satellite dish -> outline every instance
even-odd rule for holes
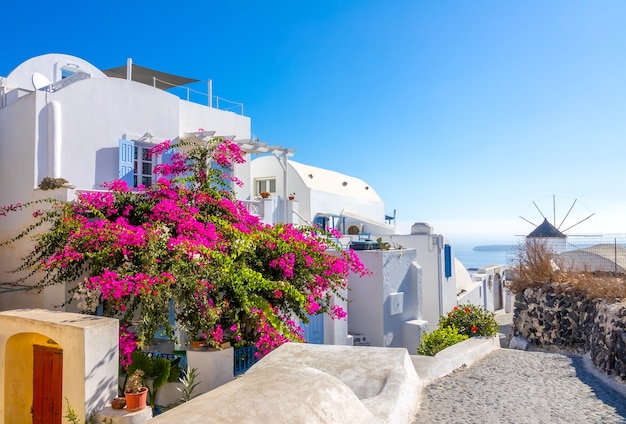
[[[32,82],[33,86],[36,90],[40,90],[40,89],[49,87],[51,84],[50,80],[45,76],[42,74],[38,72],[34,72],[32,75]]]

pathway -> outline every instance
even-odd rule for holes
[[[607,382],[607,377],[598,377],[596,373],[589,371],[588,359],[578,355],[536,350],[524,351],[509,349],[499,349],[467,369],[457,371],[432,383],[425,388],[421,396],[420,410],[413,423],[482,423],[626,423],[626,390],[615,391]],[[502,317],[498,317],[501,324],[506,324],[506,317]]]

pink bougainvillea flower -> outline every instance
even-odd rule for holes
[[[62,202],[52,199],[0,207],[0,216],[36,210],[33,216],[38,223],[17,237],[22,237],[35,229],[50,228],[35,237],[37,243],[34,250],[25,260],[22,270],[36,270],[32,275],[43,276],[34,285],[40,289],[53,284],[64,284],[77,276],[83,276],[75,289],[92,311],[101,306],[104,315],[120,320],[119,347],[120,364],[125,368],[130,364],[132,351],[146,347],[157,333],[174,337],[176,324],[194,337],[203,334],[209,346],[218,347],[225,341],[238,345],[255,345],[261,357],[285,342],[304,342],[302,327],[291,317],[325,313],[336,319],[346,319],[346,311],[333,303],[347,289],[347,277],[351,274],[365,275],[369,272],[352,250],[344,251],[330,239],[336,232],[327,233],[318,228],[299,228],[283,223],[268,225],[259,221],[233,193],[237,179],[232,167],[246,161],[241,148],[231,141],[216,140],[182,151],[178,145],[168,140],[151,148],[149,154],[159,156],[154,167],[156,184],[130,188],[124,181],[118,180],[102,185],[107,191],[81,192],[73,202]]]

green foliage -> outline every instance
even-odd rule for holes
[[[67,418],[67,419],[70,423],[75,424],[80,424],[80,420],[73,407],[71,406],[67,397],[65,397],[66,405],[66,414],[62,417]]]
[[[420,355],[433,356],[442,350],[448,347],[467,339],[469,337],[459,333],[455,327],[440,327],[429,333],[425,333],[416,352]]]
[[[181,393],[181,402],[186,402],[194,398],[198,394],[194,395],[193,392],[200,383],[195,381],[198,375],[198,371],[196,367],[191,369],[188,366],[184,376],[179,378],[179,382],[183,384],[183,387],[178,389]]]
[[[474,336],[495,336],[498,331],[498,325],[494,313],[486,311],[481,307],[467,303],[456,306],[444,317],[440,317],[439,327],[431,333],[424,334],[418,349],[418,354],[431,356],[448,347]]]
[[[457,329],[459,334],[465,335],[469,337],[478,336],[495,336],[498,331],[498,325],[493,312],[486,311],[481,307],[467,303],[454,307],[452,311],[448,313],[446,317],[440,317],[440,327],[453,327]]]
[[[160,357],[151,357],[140,351],[136,351],[131,354],[132,362],[127,369],[127,379],[132,378],[133,373],[140,370],[144,373],[144,378],[152,382],[148,392],[150,404],[154,409],[157,392],[167,382],[177,382],[180,374],[180,368],[178,365],[180,358],[170,360]]]
[[[244,153],[236,144],[226,140],[214,139],[201,146],[167,141],[153,147],[149,152],[157,157],[172,149],[178,150],[168,163],[160,163],[154,168],[156,184],[146,187],[131,188],[119,180],[103,184],[104,191],[81,192],[73,202],[61,202],[50,199],[0,207],[0,217],[12,213],[31,214],[36,222],[1,245],[9,244],[30,236],[35,244],[16,271],[27,274],[17,280],[38,290],[58,284],[71,288],[69,297],[83,313],[94,314],[100,306],[104,316],[120,319],[120,359],[122,367],[129,366],[131,351],[146,348],[160,330],[174,341],[176,330],[183,330],[191,338],[201,337],[209,347],[220,348],[226,341],[234,345],[255,345],[262,356],[286,341],[304,341],[299,321],[308,322],[308,315],[324,313],[341,320],[347,314],[333,299],[342,298],[350,273],[365,275],[367,271],[352,250],[345,251],[332,239],[337,235],[324,229],[287,224],[265,225],[233,194],[233,165],[245,162]],[[30,209],[39,205],[43,208],[32,213]]]

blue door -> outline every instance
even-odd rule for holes
[[[125,181],[129,187],[134,187],[134,168],[135,164],[134,157],[134,142],[120,138],[119,143],[119,167],[118,165],[119,172],[118,176],[120,180]]]
[[[308,324],[303,324],[304,334],[305,339],[308,343],[315,344],[324,344],[324,314],[318,314],[316,315],[309,315],[309,320],[310,320]]]

